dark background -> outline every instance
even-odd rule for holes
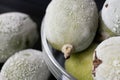
[[[45,13],[46,8],[49,3],[51,0],[0,0],[0,15],[2,13],[14,11],[17,11],[29,14],[34,21],[38,24],[38,30],[40,34],[40,28],[41,22]],[[96,3],[98,8],[98,11],[100,11],[102,7],[105,0],[95,0]],[[33,48],[36,49],[41,50],[41,39],[39,36],[39,39]],[[49,79],[50,80],[57,80],[51,75]],[[1,68],[3,64],[4,63],[0,63],[0,70]]]

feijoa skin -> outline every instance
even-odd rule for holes
[[[50,4],[48,6],[46,10],[46,14],[45,15],[43,25],[44,23],[45,33],[48,41],[53,47],[54,48],[63,52],[65,57],[66,58],[67,58],[72,54],[70,53],[74,53],[85,50],[91,43],[93,40],[96,33],[98,22],[98,11],[95,3],[94,0],[52,0]]]
[[[17,12],[10,12],[6,13],[0,14],[0,63],[1,63],[5,62],[8,58],[16,52],[21,50],[24,49],[32,47],[36,42],[38,38],[37,26],[35,22],[31,19],[29,15],[23,13]]]
[[[92,69],[93,55],[94,50],[98,44],[98,43],[93,42],[87,49],[81,52],[74,54],[72,54],[70,58],[66,60],[65,65],[65,67],[66,71],[76,78],[78,80],[93,80],[92,73]]]
[[[119,7],[120,9],[119,0],[106,0],[101,11],[100,16],[100,30],[99,31],[101,35],[101,39],[102,37],[101,41],[113,36],[119,36],[120,34],[120,13],[119,15],[120,12]]]
[[[117,37],[111,37],[105,40],[99,44],[95,50],[93,58],[93,74],[94,80],[120,80],[120,38],[119,36]]]
[[[7,80],[48,80],[50,73],[46,64],[44,60],[44,56],[42,52],[37,50],[31,49],[26,49],[28,50],[24,50],[17,52],[6,61],[1,70],[1,76],[5,78]]]

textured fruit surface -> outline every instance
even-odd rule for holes
[[[93,80],[92,75],[92,68],[93,54],[94,50],[98,44],[99,43],[92,43],[89,48],[82,52],[74,54],[71,55],[71,58],[68,59],[65,64],[65,67],[68,73],[69,73],[79,80]]]
[[[108,38],[112,36],[120,35],[120,13],[119,15],[120,11],[120,9],[119,11],[120,6],[119,4],[120,0],[106,0],[104,4],[100,14],[101,17],[100,22],[101,20],[100,27],[101,28],[100,31],[101,33],[104,37],[104,39]]]
[[[94,76],[95,80],[120,80],[120,37],[113,37],[109,38],[105,40],[101,43],[99,44],[95,50],[94,59],[94,61],[96,56],[97,58],[97,59],[101,60],[101,64],[98,64],[100,65],[96,68],[95,69],[95,74]]]
[[[67,44],[71,44],[74,48],[73,52],[76,52],[81,51],[87,48],[91,43],[95,35],[97,27],[98,21],[98,13],[96,5],[94,1],[92,0],[53,0],[48,6],[46,12],[44,20],[44,23],[45,31],[48,42],[50,42],[55,49],[61,50],[64,45]]]
[[[37,27],[36,23],[29,17],[29,15],[23,13],[17,12],[8,12],[10,13],[6,13],[0,14],[0,63],[3,62],[4,62],[12,55],[17,51],[30,47],[32,47],[36,42],[38,38]]]
[[[0,80],[6,80],[1,74],[0,72]]]
[[[31,49],[26,49],[28,50],[24,50],[16,53],[16,54],[12,56],[6,61],[1,70],[1,76],[2,76],[7,80],[48,80],[49,74],[50,74],[46,64],[45,63],[43,53],[39,51]]]

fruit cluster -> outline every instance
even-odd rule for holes
[[[55,49],[61,51],[64,55],[65,60],[66,58],[65,66],[66,70],[75,77],[79,80],[120,80],[120,35],[120,9],[119,0],[106,0],[101,11],[102,12],[98,12],[98,9],[94,0],[52,0],[48,6],[46,10],[46,12],[43,23],[45,35],[49,44]],[[23,13],[17,12],[10,12],[12,13],[8,13],[0,14],[0,63],[5,62],[1,70],[0,77],[0,79],[7,80],[47,80],[50,74],[46,64],[45,64],[44,60],[44,56],[42,52],[30,48],[35,44],[38,39],[38,34],[36,24],[29,16],[29,15]]]
[[[33,21],[28,14],[23,13],[19,12],[10,12],[6,13],[0,14],[0,63],[4,63],[4,65],[2,67],[0,74],[0,80],[48,80],[50,73],[46,64],[44,60],[44,57],[42,52],[34,49],[31,49],[35,44],[37,41],[39,37],[39,32],[38,34],[37,26],[36,22]]]
[[[120,11],[119,0],[106,0],[100,13],[98,10],[96,4],[93,0],[54,0],[48,5],[44,19],[44,23],[45,33],[48,41],[52,46],[54,48],[62,52],[63,53],[66,60],[66,69],[69,73],[73,75],[79,80],[120,80],[120,52],[119,48],[120,48],[119,42],[120,40],[120,36],[119,38],[120,32]],[[99,43],[95,43],[95,41],[99,41]],[[97,24],[100,23],[100,25]]]

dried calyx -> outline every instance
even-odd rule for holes
[[[96,52],[95,50],[94,57],[93,64],[93,68],[92,73],[94,77],[96,76],[95,71],[98,66],[102,63],[102,60],[99,59],[96,54]]]
[[[62,50],[61,50],[64,54],[65,59],[71,58],[70,57],[70,56],[74,48],[73,47],[71,44],[65,44],[62,48]]]

